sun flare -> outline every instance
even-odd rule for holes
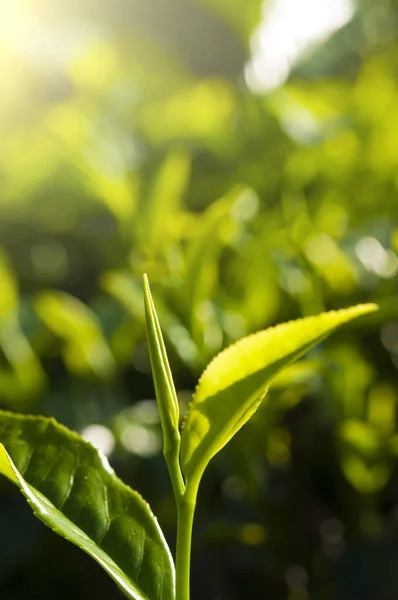
[[[313,44],[322,40],[351,20],[354,13],[354,8],[351,0],[285,0],[272,0],[270,5],[268,1],[264,6],[263,18],[252,39],[252,57],[246,68],[246,80],[252,91],[263,92],[276,88],[285,81],[292,65],[301,54]]]

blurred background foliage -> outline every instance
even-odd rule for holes
[[[0,4],[0,138],[0,406],[8,410],[53,415],[105,451],[118,473],[149,500],[173,547],[175,515],[170,487],[161,454],[161,435],[145,338],[141,274],[149,273],[184,413],[201,370],[220,349],[244,335],[284,320],[367,301],[380,303],[380,312],[339,332],[276,381],[264,406],[211,465],[201,488],[194,543],[192,598],[227,600],[270,597],[276,600],[396,599],[398,595],[398,429],[397,424],[398,292],[398,2],[394,0],[294,0],[113,0],[16,0]],[[36,522],[15,489],[0,481],[0,591],[2,600],[26,598],[119,598],[119,592],[94,563]]]

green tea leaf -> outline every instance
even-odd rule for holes
[[[148,505],[139,494],[127,486],[117,477],[106,459],[90,444],[52,419],[22,415],[0,411],[0,472],[18,485],[30,504],[36,516],[56,532],[82,549],[95,559],[114,580],[129,599],[136,600],[169,600],[174,598],[174,566],[169,550],[159,526]]]
[[[143,277],[144,287],[146,323],[148,343],[157,399],[163,433],[164,445],[163,449],[176,497],[183,493],[184,485],[179,462],[180,444],[179,421],[179,406],[161,330],[152,297],[147,277],[145,273]]]
[[[211,458],[220,450],[255,412],[266,393],[271,380],[285,367],[293,362],[317,343],[333,332],[337,327],[357,317],[376,310],[378,306],[371,304],[366,304],[342,310],[334,311],[282,324],[242,339],[219,354],[209,365],[203,373],[188,411],[182,433],[181,446],[181,459],[183,472],[189,482],[190,477],[198,481]]]
[[[167,437],[172,437],[177,434],[179,438],[178,428],[179,422],[179,407],[162,335],[156,312],[151,294],[147,276],[144,274],[143,278],[144,284],[146,322],[148,343],[156,392],[163,431],[167,442]]]

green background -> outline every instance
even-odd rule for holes
[[[380,312],[352,324],[309,354],[291,378],[271,391],[272,399],[211,463],[201,486],[193,547],[192,599],[391,600],[398,598],[398,431],[396,426],[398,349],[398,189],[398,3],[394,0],[357,0],[352,19],[327,39],[315,45],[297,60],[286,83],[268,93],[251,92],[244,75],[251,51],[250,41],[261,19],[262,3],[256,0],[150,0],[78,1],[22,0],[13,26],[18,36],[7,35],[5,24],[0,41],[0,408],[48,415],[104,445],[118,474],[149,501],[173,548],[175,533],[175,515],[171,488],[161,453],[161,436],[145,338],[141,275],[148,272],[183,412],[202,370],[219,349],[246,334],[289,319],[367,301],[380,303]],[[93,561],[36,522],[18,492],[4,480],[0,482],[0,597],[4,600],[65,598],[111,600],[121,593]]]

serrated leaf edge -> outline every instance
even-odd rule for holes
[[[193,410],[197,393],[202,381],[206,376],[208,372],[221,355],[226,356],[234,351],[239,344],[255,338],[267,332],[274,331],[278,329],[282,329],[293,324],[298,324],[308,320],[326,315],[332,316],[345,313],[347,314],[351,312],[355,313],[354,318],[362,316],[379,309],[378,305],[374,303],[365,303],[342,309],[331,310],[297,319],[293,319],[270,327],[248,335],[236,341],[216,354],[203,371],[198,381],[190,403],[188,409],[185,414],[182,424],[183,431],[191,410]],[[343,324],[336,324],[336,329]]]

